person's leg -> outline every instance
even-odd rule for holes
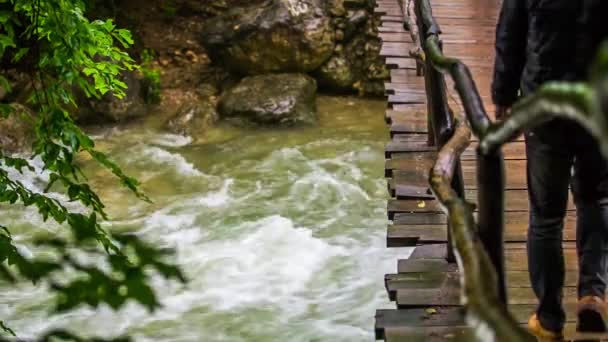
[[[566,212],[573,157],[569,149],[562,146],[561,125],[555,121],[541,126],[530,133],[526,133],[526,142],[528,189],[530,208],[530,217],[527,246],[530,277],[533,289],[539,301],[537,312],[538,319],[544,328],[557,332],[562,330],[565,322],[565,315],[562,305],[562,292],[564,280],[564,265],[562,243],[563,220]]]
[[[579,265],[579,273],[578,294],[579,298],[589,302],[586,314],[579,312],[579,328],[583,331],[604,331],[606,327],[603,321],[602,305],[605,295],[607,279],[608,255],[608,166],[591,137],[585,133],[579,133],[578,144],[576,154],[572,189],[577,210],[577,249]],[[584,297],[599,297],[595,301]]]

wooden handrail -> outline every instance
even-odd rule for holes
[[[474,330],[479,341],[536,341],[533,337],[520,327],[518,323],[509,313],[506,306],[501,300],[497,286],[497,275],[484,246],[477,237],[473,215],[473,206],[457,195],[451,186],[454,173],[454,167],[461,155],[470,143],[471,131],[467,124],[459,121],[453,137],[443,146],[431,171],[429,181],[434,194],[448,215],[449,225],[453,235],[455,252],[462,275],[461,280],[463,289],[462,298],[463,303],[467,309],[467,322]]]
[[[487,114],[475,83],[467,66],[458,59],[446,57],[443,53],[440,37],[441,31],[433,16],[429,0],[414,0],[418,34],[410,30],[415,45],[422,41],[423,47],[415,46],[419,54],[409,53],[425,65],[425,79],[429,108],[430,128],[440,149],[429,178],[431,188],[448,217],[448,249],[453,249],[461,273],[462,301],[467,311],[467,320],[480,341],[510,341],[519,342],[535,340],[513,317],[507,310],[506,284],[504,276],[503,228],[504,202],[504,174],[503,159],[500,149],[502,145],[518,136],[523,131],[555,117],[563,117],[577,121],[595,137],[604,156],[608,160],[608,101],[602,100],[608,98],[608,43],[601,51],[594,70],[599,70],[592,84],[582,83],[551,82],[541,87],[535,94],[516,102],[509,119],[494,124]],[[473,206],[467,202],[455,180],[462,176],[459,167],[460,156],[470,143],[471,132],[481,140],[477,152],[478,188],[478,221],[476,225],[473,216]],[[444,80],[436,72],[449,75],[453,80],[464,109],[465,115],[454,119],[452,111],[447,106]],[[411,13],[406,5],[404,13]],[[412,23],[410,17],[403,23]]]
[[[428,0],[415,0],[415,10],[425,66],[425,79],[431,127],[440,150],[429,179],[431,188],[448,217],[448,252],[453,251],[461,271],[462,301],[466,309],[468,323],[473,328],[479,340],[488,341],[534,341],[533,337],[523,329],[507,310],[506,288],[504,276],[504,261],[502,241],[504,200],[501,196],[495,201],[487,200],[498,193],[502,195],[504,187],[504,176],[502,155],[495,151],[483,155],[479,152],[478,171],[489,175],[479,187],[480,206],[479,223],[475,223],[473,216],[474,207],[465,200],[463,191],[454,186],[454,180],[463,178],[459,167],[460,156],[470,143],[471,132],[466,119],[471,123],[473,134],[484,137],[492,125],[484,107],[475,83],[467,66],[457,59],[449,58],[443,54],[439,36],[441,31],[432,14],[432,9]],[[454,81],[456,89],[465,109],[466,118],[462,117],[454,123],[454,116],[447,104],[445,85],[442,74],[449,74]]]

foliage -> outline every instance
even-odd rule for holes
[[[147,104],[156,104],[160,103],[161,97],[160,70],[154,67],[152,63],[154,59],[154,52],[149,50],[144,50],[142,54],[142,62],[140,70],[143,76],[141,84],[142,97]]]
[[[150,269],[168,279],[185,280],[181,270],[173,264],[163,261],[170,252],[148,245],[137,236],[108,232],[101,227],[100,221],[108,218],[102,201],[87,183],[86,177],[74,160],[79,153],[87,154],[117,177],[118,181],[142,200],[149,200],[139,189],[137,180],[125,175],[120,168],[104,154],[95,149],[95,143],[74,122],[67,109],[77,106],[73,89],[80,89],[89,97],[98,99],[108,92],[119,98],[125,97],[126,84],[119,79],[121,72],[137,68],[136,64],[124,50],[133,44],[130,32],[116,27],[112,20],[90,20],[85,16],[86,2],[79,0],[0,0],[0,59],[4,65],[29,72],[33,90],[28,105],[36,110],[35,126],[35,140],[32,147],[33,158],[40,158],[50,180],[46,190],[62,191],[67,199],[61,200],[30,190],[11,175],[10,168],[22,173],[26,170],[34,171],[31,160],[0,154],[0,204],[22,204],[27,207],[34,207],[46,222],[49,218],[68,229],[60,234],[35,241],[38,251],[46,251],[46,257],[24,255],[17,242],[13,239],[9,227],[0,226],[0,279],[10,282],[25,280],[46,284],[56,295],[55,312],[70,310],[84,303],[94,307],[105,303],[116,310],[129,300],[133,300],[152,310],[159,308],[159,302],[149,283]],[[4,116],[13,115],[10,104],[0,102],[0,113]],[[0,74],[0,86],[10,90],[10,82]],[[80,210],[67,209],[67,202],[79,203]],[[11,330],[0,322],[0,332],[11,334]],[[83,263],[83,253],[89,256],[94,263]],[[57,332],[78,341],[67,332]]]
[[[160,7],[164,14],[168,17],[173,17],[177,14],[177,9],[173,0],[164,0],[163,2],[162,0]]]

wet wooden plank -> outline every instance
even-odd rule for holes
[[[426,117],[413,112],[408,119],[403,120],[401,119],[397,120],[391,119],[391,123],[389,128],[393,134],[414,133],[426,134],[428,130]],[[525,144],[523,141],[515,141],[517,142],[506,143],[502,148],[504,160],[522,160],[526,159]],[[397,160],[403,157],[400,153],[402,151],[406,151],[408,146],[404,142],[392,140],[386,144],[385,150],[389,156],[391,155],[393,159]],[[472,142],[470,145],[461,156],[461,160],[476,160],[476,150],[478,146],[478,142]],[[433,158],[436,156],[429,156],[429,158]]]
[[[384,85],[386,94],[391,94],[403,92],[407,92],[426,93],[424,86],[424,80],[416,77],[412,77],[412,81],[405,83],[398,83],[386,82]]]
[[[459,285],[456,285],[451,282],[447,282],[438,288],[414,288],[396,289],[395,300],[399,308],[438,306],[461,306],[461,290]],[[538,303],[538,300],[530,287],[519,287],[515,288],[507,288],[509,305],[534,305]],[[576,304],[578,300],[576,287],[563,287],[564,298],[563,300],[564,304]]]
[[[464,311],[459,307],[434,307],[427,312],[426,308],[405,309],[401,310],[392,309],[378,310],[376,314],[376,325],[375,327],[377,339],[384,339],[387,332],[392,339],[393,334],[400,338],[399,329],[404,329],[405,334],[418,328],[422,332],[426,331],[431,333],[417,340],[409,339],[403,339],[397,341],[428,341],[429,337],[435,336],[441,338],[437,341],[455,341],[449,337],[439,334],[433,332],[450,327],[461,327],[465,324],[464,315]],[[605,340],[607,336],[604,334],[595,335],[591,334],[578,334],[575,332],[576,316],[576,306],[569,304],[564,306],[566,313],[566,325],[565,329],[566,341],[580,341],[585,339],[590,340],[598,339]],[[524,327],[531,314],[535,310],[535,306],[531,305],[511,305],[509,309],[519,323]],[[468,336],[465,341],[473,341]],[[411,337],[411,334],[404,336]],[[416,339],[419,335],[414,335]]]
[[[385,112],[385,120],[389,123],[395,122],[396,123],[406,124],[406,125],[412,121],[421,122],[427,122],[427,104],[411,104],[409,108],[405,110],[401,110],[389,109]],[[401,106],[396,104],[392,106]]]
[[[388,57],[386,58],[385,59],[385,65],[390,69],[407,69],[416,70],[416,63],[415,59],[408,57]]]
[[[418,82],[423,90],[424,88],[424,77],[418,76],[415,69],[392,69],[390,71],[391,83],[411,83]]]
[[[388,15],[388,14],[380,17],[381,22],[392,22],[403,23],[404,19],[405,18],[401,15]]]
[[[428,124],[426,119],[418,121],[412,119],[410,122],[404,123],[398,123],[392,122],[389,127],[389,131],[392,137],[397,134],[412,133],[428,133]],[[396,142],[393,145],[391,141],[386,148],[387,158],[391,158],[391,154],[394,152],[406,151],[408,146],[405,146],[400,143]]]
[[[376,311],[375,322],[376,339],[383,339],[385,330],[397,329],[406,325],[409,327],[425,327],[427,328],[435,326],[459,326],[464,324],[464,312],[459,308],[436,308],[431,314],[423,309],[410,309],[406,310],[384,309]]]
[[[387,159],[385,167],[385,176],[392,178],[388,181],[389,189],[393,190],[397,188],[397,185],[424,186],[428,186],[428,179],[430,170],[434,163],[433,157],[437,154],[432,150],[424,152],[421,147],[418,152],[406,153],[398,153],[399,158]],[[505,186],[505,190],[522,190],[527,188],[526,169],[526,160],[516,159],[510,159],[505,161],[505,175],[506,179]],[[473,190],[478,188],[477,175],[477,168],[475,159],[472,155],[471,158],[463,158],[461,163],[463,172],[463,178],[465,182],[465,188]],[[426,143],[419,143],[419,146]]]
[[[437,288],[449,283],[455,286],[460,282],[458,269],[444,272],[413,272],[389,274],[385,275],[385,286],[388,292],[393,293],[389,296],[394,299],[397,289],[403,289],[430,288]],[[529,277],[529,273],[525,271],[507,271],[506,276],[508,287],[512,289],[519,288],[530,288]],[[578,272],[575,270],[571,270],[565,273],[565,287],[570,287],[575,288],[578,283]]]
[[[421,327],[412,327],[402,326],[402,327],[386,329],[385,334],[385,342],[436,342],[441,341],[464,342],[475,341],[475,336],[473,330],[465,325],[460,326],[440,326],[420,328]]]
[[[442,208],[436,200],[411,200],[405,199],[401,200],[397,199],[390,199],[388,202],[388,209],[389,219],[391,218],[397,213],[428,212],[441,212]],[[527,212],[529,208],[527,190],[505,190],[505,211],[522,212]],[[472,203],[476,203],[477,199],[477,190],[465,190],[466,199]],[[574,210],[575,208],[570,195],[568,203],[568,210]]]
[[[383,43],[388,42],[393,42],[410,43],[411,45],[412,41],[411,36],[409,32],[379,32],[378,36],[379,36]]]
[[[426,103],[427,99],[425,92],[411,92],[409,93],[398,93],[388,96],[388,102],[392,104],[422,104]]]
[[[402,57],[411,58],[410,51],[415,48],[414,44],[409,42],[384,42],[381,47],[380,54],[381,56],[390,57]]]
[[[425,225],[421,224],[395,224],[387,226],[387,247],[410,247],[425,244],[443,243],[447,242],[447,224],[443,222],[439,224],[429,224]],[[505,222],[504,241],[509,242],[523,242],[527,241],[528,222],[528,215],[515,212],[505,214]],[[576,242],[576,215],[570,212],[566,217],[564,223],[563,240],[567,242]],[[437,220],[443,220],[444,216]]]
[[[435,269],[443,268],[450,266],[441,266],[448,263],[445,260],[445,244],[430,244],[416,247],[409,259],[403,259],[398,261],[398,273],[402,273],[402,267],[411,268],[412,266],[408,266],[412,261],[417,262],[417,259],[437,259],[434,264]],[[525,243],[507,243],[505,246],[505,263],[508,271],[528,271],[528,266]],[[578,268],[578,264],[575,245],[572,243],[564,242],[565,267],[566,271],[576,271]],[[431,263],[424,265],[428,267]],[[402,266],[403,263],[407,266]]]

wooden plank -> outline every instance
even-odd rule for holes
[[[465,325],[460,326],[440,326],[420,328],[421,327],[410,327],[404,326],[397,328],[385,329],[385,342],[434,342],[441,341],[464,342],[475,341],[475,335],[474,330]]]
[[[402,273],[401,264],[405,263],[407,264],[416,259],[437,259],[439,260],[435,266],[436,269],[440,268],[442,263],[448,264],[445,260],[445,244],[430,244],[416,247],[409,259],[401,260],[398,261],[398,273]],[[505,259],[506,269],[510,271],[528,271],[528,265],[525,246],[525,243],[507,243],[505,246]],[[578,264],[575,245],[568,242],[564,242],[565,267],[566,271],[576,271],[578,268]]]
[[[424,122],[397,123],[391,123],[389,127],[389,131],[392,137],[397,134],[412,133],[428,133],[428,124],[425,119]],[[408,151],[407,146],[403,146],[402,143],[396,142],[393,144],[389,141],[390,147],[388,144],[386,150],[387,154],[387,158],[391,158],[391,154],[394,152]],[[432,150],[436,150],[435,146]]]
[[[394,191],[398,185],[407,185],[423,187],[428,186],[428,179],[430,170],[434,162],[434,157],[436,154],[431,147],[425,152],[422,147],[416,152],[407,153],[403,152],[389,154],[392,159],[388,159],[385,164],[385,176],[392,178],[388,181],[389,189],[393,197],[398,196]],[[527,188],[526,166],[527,160],[510,159],[505,161],[505,175],[506,179],[505,186],[505,190],[523,190]],[[463,159],[461,163],[465,185],[466,189],[473,190],[478,189],[476,160],[472,159]],[[397,145],[401,148],[407,144],[401,142]],[[396,154],[399,158],[394,158]],[[417,146],[425,144],[424,142]]]
[[[395,213],[428,212],[441,212],[442,208],[436,200],[426,200],[390,199],[388,202],[388,208],[389,220],[393,217]],[[522,212],[527,212],[529,208],[527,190],[521,190],[505,190],[505,211]],[[477,200],[477,190],[465,190],[467,200],[474,204]],[[568,203],[568,210],[574,210],[575,208],[570,195]]]
[[[415,59],[408,57],[388,57],[386,58],[385,59],[385,65],[390,69],[407,69],[416,70],[416,63]]]
[[[398,93],[388,96],[388,102],[392,104],[422,104],[426,103],[427,99],[426,95],[423,91],[422,93],[418,92],[414,92],[410,93]]]
[[[412,247],[422,244],[447,243],[447,226],[445,222],[441,224],[415,225],[394,224],[387,227],[387,247]],[[514,212],[508,212],[505,216],[505,224],[504,241],[509,242],[525,242],[527,239],[528,223],[528,215]],[[572,242],[576,242],[576,215],[572,212],[566,215],[564,222],[563,241]]]
[[[420,85],[422,90],[424,88],[424,77],[418,76],[415,69],[392,69],[390,71],[391,83],[416,83]]]
[[[397,329],[404,326],[413,327],[451,326],[462,325],[465,323],[464,318],[464,312],[459,308],[436,308],[434,312],[430,313],[423,309],[413,309],[403,310],[385,309],[376,311],[375,320],[375,325],[376,339],[384,339],[384,330]]]
[[[442,287],[446,284],[458,285],[460,280],[458,269],[445,272],[414,272],[390,274],[385,275],[385,287],[390,294],[389,297],[394,299],[397,289],[434,288]],[[508,288],[512,289],[519,288],[530,288],[529,273],[526,271],[507,271],[506,276]],[[578,272],[574,270],[569,270],[565,276],[565,287],[570,287],[575,288],[578,284]]]
[[[408,31],[405,31],[402,27],[390,25],[388,25],[392,23],[383,23],[382,26],[378,27],[378,31],[384,33],[405,33]],[[388,12],[383,12],[386,13]]]
[[[416,225],[443,225],[447,224],[447,219],[444,213],[423,213],[418,213],[398,214],[393,222],[394,225],[405,225],[409,226]],[[512,223],[517,223],[519,224],[526,223],[528,219],[528,214],[519,212],[504,212],[505,223],[508,225]],[[568,211],[565,217],[566,228],[571,225],[573,230],[576,223],[576,211]]]
[[[424,86],[424,81],[419,81],[419,78],[413,78],[413,82],[402,83],[398,83],[386,82],[384,85],[386,94],[404,93],[426,93]]]
[[[421,115],[425,113],[410,113],[410,117],[406,120],[398,119],[399,120],[391,119],[390,129],[394,134],[411,133],[427,133],[427,118]],[[522,141],[518,141],[505,144],[502,149],[504,160],[526,160],[525,143]],[[386,145],[386,152],[392,156],[391,158],[397,160],[402,158],[399,152],[406,150],[407,146],[403,142],[392,140]],[[478,142],[472,142],[470,145],[461,156],[461,160],[476,160],[476,150],[478,146]],[[435,158],[435,156],[433,155],[428,158]],[[391,114],[387,114],[388,115],[394,116]]]
[[[393,109],[388,109],[385,113],[385,118],[388,123],[396,122],[403,124],[408,124],[413,121],[418,122],[427,122],[427,104],[412,104],[406,109],[397,110]]]
[[[380,32],[379,31],[378,36],[382,41],[384,43],[389,42],[393,42],[412,43],[411,33],[407,32]]]
[[[438,306],[461,306],[461,292],[460,287],[452,284],[447,284],[441,288],[407,289],[398,289],[396,292],[395,300],[399,308]],[[521,287],[519,288],[508,288],[508,300],[509,304],[518,305],[533,305],[538,303],[538,300],[530,287]],[[578,300],[576,287],[564,287],[564,298],[563,300],[565,304],[576,304]]]
[[[404,19],[405,18],[401,15],[384,15],[380,17],[381,22],[392,22],[403,23]]]
[[[399,310],[392,309],[378,310],[376,313],[376,339],[393,338],[394,331],[400,337],[399,332],[401,328],[406,333],[419,329],[420,332],[427,331],[432,333],[419,339],[402,339],[396,341],[428,341],[428,338],[440,338],[436,341],[454,341],[454,337],[433,333],[447,327],[463,327],[465,323],[464,312],[461,307],[434,307],[432,311],[428,311],[424,308],[405,309]],[[585,334],[578,334],[575,332],[576,316],[576,305],[566,304],[564,308],[566,312],[566,325],[565,329],[566,341],[599,340],[606,340],[606,334],[593,335]],[[519,322],[524,328],[530,316],[535,310],[535,305],[510,305],[509,309],[518,323]],[[464,341],[473,341],[470,337]],[[410,338],[411,334],[405,336]]]
[[[404,57],[411,58],[410,51],[415,48],[414,44],[410,42],[383,42],[380,53],[381,56],[390,57]]]

